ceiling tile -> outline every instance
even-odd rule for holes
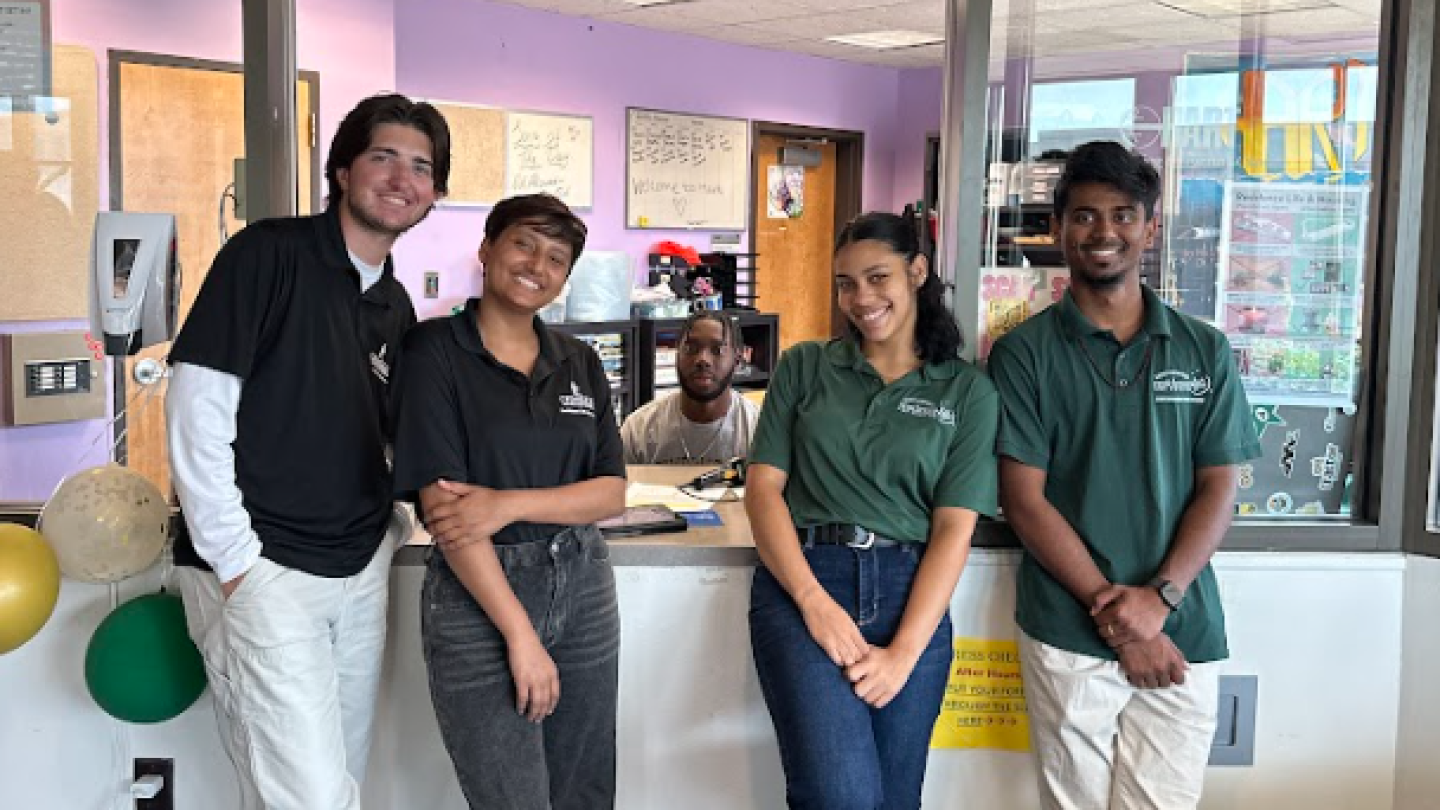
[[[1374,34],[1378,20],[1368,18],[1364,15],[1348,9],[1329,8],[1324,9],[1301,11],[1290,11],[1217,18],[1211,20],[1243,31],[1247,35],[1260,35],[1284,38],[1296,35],[1334,34],[1357,35]]]
[[[719,26],[711,29],[711,35],[723,40],[742,44],[771,46],[794,41],[796,37],[788,32],[776,30],[761,24],[754,25],[731,25]]]
[[[1152,3],[1133,5],[1116,14],[1099,14],[1089,10],[1056,11],[1034,19],[1034,30],[1043,33],[1071,33],[1079,31],[1110,30],[1118,25],[1132,26],[1145,25],[1182,27],[1196,21],[1196,16]]]
[[[745,27],[758,27],[788,35],[797,40],[823,40],[825,37],[879,30],[889,27],[880,13],[872,10],[800,16],[746,25]]]
[[[1382,12],[1382,3],[1378,0],[1334,0],[1335,4],[1339,7],[1354,11],[1375,20],[1379,20]]]
[[[779,0],[695,0],[685,5],[701,16],[716,21],[729,24],[736,24],[797,16],[793,4]]]
[[[911,0],[873,11],[882,18],[891,22],[891,27],[925,31],[944,34],[946,20],[944,3],[937,0]]]
[[[1152,47],[1158,45],[1168,45],[1179,46],[1184,50],[1192,49],[1194,45],[1201,43],[1212,43],[1235,42],[1240,38],[1240,30],[1236,27],[1212,20],[1193,20],[1182,26],[1150,25],[1131,26],[1127,25],[1112,29],[1119,35],[1136,40],[1145,47]]]
[[[505,0],[513,4],[552,11],[574,16],[592,16],[605,13],[612,13],[634,7],[619,0]]]
[[[1158,0],[1167,5],[1202,16],[1210,17],[1221,16],[1263,14],[1276,11],[1289,10],[1304,10],[1325,8],[1333,6],[1332,0]]]
[[[1031,40],[1036,57],[1061,55],[1066,65],[1091,53],[1136,53],[1141,61],[1195,48],[1195,43],[1232,43],[1244,32],[1294,40],[1330,35],[1374,36],[1382,0],[995,0],[990,50],[997,59],[1004,58],[1007,41],[1012,35]],[[911,67],[942,63],[943,45],[918,54],[915,49],[880,52],[822,41],[827,36],[903,28],[943,36],[946,0],[699,0],[643,9],[614,0],[504,0],[513,4],[667,31],[688,33],[741,44],[895,67]],[[1299,47],[1277,40],[1276,47]],[[1105,67],[1121,70],[1118,62]]]

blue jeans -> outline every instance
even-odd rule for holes
[[[848,679],[812,638],[794,601],[763,565],[754,575],[750,612],[751,643],[761,688],[775,727],[786,778],[787,803],[792,810],[912,810],[919,807],[930,739],[943,699],[953,653],[951,623],[947,612],[901,692],[883,709],[873,709],[856,696]],[[899,546],[859,550],[844,546],[810,545],[803,551],[820,584],[852,616],[869,644],[884,646],[891,643],[903,613],[924,548],[920,546]]]
[[[422,592],[422,638],[432,699],[444,743],[453,761],[463,793],[472,808],[487,810],[606,810],[614,807],[616,779],[616,718],[618,685],[619,621],[614,577],[605,540],[593,525],[566,529],[548,541],[496,546],[496,551],[509,583],[559,671],[561,697],[553,714],[537,725],[518,714],[505,639],[437,552],[431,558]]]

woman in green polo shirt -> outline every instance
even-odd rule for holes
[[[931,732],[941,704],[953,653],[948,605],[967,557],[977,515],[996,512],[996,464],[993,452],[998,416],[998,397],[988,378],[958,357],[962,335],[943,301],[943,284],[930,270],[912,223],[889,213],[858,216],[841,231],[834,259],[838,305],[851,326],[845,338],[800,344],[785,352],[770,385],[750,455],[746,504],[762,565],[755,574],[750,613],[752,648],[762,688],[777,734],[787,781],[787,800],[792,810],[898,810],[918,807]]]

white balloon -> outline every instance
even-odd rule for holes
[[[62,573],[73,579],[92,582],[115,582],[150,568],[162,553],[168,536],[171,510],[167,500],[152,482],[129,468],[111,464],[74,473],[63,481],[43,508],[37,526],[54,549]]]

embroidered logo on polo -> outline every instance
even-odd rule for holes
[[[559,395],[560,413],[564,414],[584,416],[594,418],[595,414],[595,402],[594,398],[583,393],[576,382],[570,381],[571,393]]]
[[[897,407],[897,412],[921,418],[934,419],[942,425],[951,426],[956,426],[956,414],[954,409],[943,403],[938,405],[926,399],[918,397],[904,397]]]
[[[378,379],[384,384],[388,384],[388,380],[390,371],[390,367],[385,358],[386,353],[388,348],[388,344],[382,344],[377,351],[370,354],[370,364],[373,372]]]
[[[1202,404],[1213,390],[1211,378],[1198,372],[1189,372],[1177,370],[1166,370],[1155,373],[1152,379],[1152,389],[1156,403],[1181,403]]]

